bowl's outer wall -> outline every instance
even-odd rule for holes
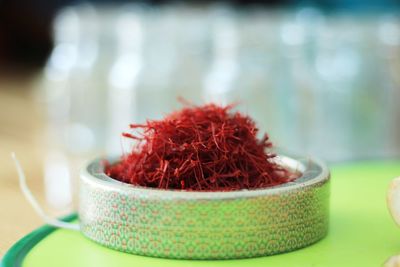
[[[203,199],[155,198],[145,192],[146,190],[136,191],[128,187],[124,188],[108,187],[84,176],[81,177],[79,213],[82,232],[87,237],[107,247],[130,253],[159,257],[183,259],[234,259],[276,254],[293,250],[312,244],[325,236],[328,230],[329,204],[329,172],[327,177],[311,185],[297,187],[292,190],[252,197]]]

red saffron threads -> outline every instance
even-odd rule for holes
[[[276,155],[270,152],[272,145],[267,134],[261,140],[256,137],[258,130],[254,122],[251,118],[240,113],[232,111],[233,105],[223,106],[212,104],[201,106],[189,106],[171,114],[160,120],[149,120],[144,124],[131,124],[130,129],[141,129],[140,134],[122,133],[124,137],[133,139],[138,142],[130,154],[123,156],[117,164],[107,166],[105,171],[107,175],[117,180],[139,186],[163,189],[178,189],[198,191],[230,191],[235,190],[265,188],[285,183],[297,178],[298,174],[289,170],[274,162]]]

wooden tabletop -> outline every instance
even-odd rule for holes
[[[0,258],[9,248],[13,244],[19,239],[43,223],[30,206],[23,196],[19,188],[15,169],[10,156],[11,151],[15,151],[25,170],[29,185],[35,195],[45,208],[49,209],[49,205],[45,203],[44,193],[43,172],[43,163],[44,153],[47,148],[43,136],[45,125],[45,118],[44,105],[37,93],[36,81],[37,77],[28,76],[10,76],[6,77],[0,77],[0,171],[0,211],[1,215],[0,228]],[[55,215],[66,211],[57,211],[49,210],[50,213]]]

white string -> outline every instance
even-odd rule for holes
[[[16,169],[18,174],[20,188],[23,194],[28,201],[34,209],[37,214],[41,217],[44,222],[50,225],[58,228],[62,228],[71,230],[80,231],[79,224],[70,223],[64,222],[60,220],[52,218],[46,214],[33,195],[28,186],[26,182],[26,178],[23,169],[14,152],[12,151],[11,156],[15,164]]]

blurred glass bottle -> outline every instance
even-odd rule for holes
[[[381,90],[381,87],[385,92],[385,96],[386,101],[384,105],[379,108],[382,109],[383,114],[381,127],[386,130],[386,134],[380,138],[380,145],[384,150],[382,156],[391,157],[400,156],[400,107],[399,103],[400,95],[400,18],[398,14],[386,14],[379,19],[375,25],[374,32],[370,35],[377,43],[375,49],[379,55],[373,65],[379,75],[382,82],[376,90]]]
[[[59,207],[68,205],[71,201],[81,163],[81,159],[95,152],[101,142],[94,133],[101,127],[96,119],[98,115],[93,108],[98,110],[97,101],[91,98],[92,90],[97,88],[90,82],[92,79],[93,65],[97,60],[96,17],[94,10],[89,4],[78,8],[73,7],[64,9],[56,18],[54,25],[54,33],[55,47],[45,67],[40,86],[43,90],[48,111],[48,119],[47,130],[45,139],[49,150],[45,160],[45,186],[48,202],[53,205]],[[56,171],[60,174],[55,176]]]
[[[245,10],[237,15],[237,23],[239,42],[238,62],[240,69],[237,80],[235,83],[236,89],[232,93],[235,100],[240,102],[238,108],[250,115],[256,121],[261,133],[268,132],[275,144],[279,145],[281,136],[280,127],[280,122],[277,115],[277,111],[279,110],[277,98],[280,88],[274,85],[274,81],[279,74],[277,66],[279,62],[279,41],[277,37],[277,25],[280,12],[268,10],[259,6]]]
[[[234,101],[232,92],[236,89],[236,83],[239,75],[238,52],[239,40],[234,13],[228,6],[221,5],[217,5],[212,9],[211,20],[211,34],[212,38],[211,43],[211,55],[209,68],[204,78],[203,87],[203,96],[206,101],[210,101],[224,105]]]
[[[179,23],[173,8],[167,6],[162,7],[146,9],[144,19],[145,43],[142,50],[143,62],[141,76],[137,86],[137,111],[136,118],[137,122],[143,123],[148,119],[159,119],[171,110],[175,101],[174,90],[171,85],[173,80],[182,78],[179,76],[175,76],[173,72],[176,67],[176,63],[178,50],[176,46]]]
[[[130,123],[134,123],[137,118],[139,100],[137,92],[143,70],[143,52],[144,34],[143,30],[144,26],[142,8],[138,6],[131,6],[121,9],[117,17],[114,25],[115,39],[117,44],[114,59],[110,66],[109,72],[107,76],[109,88],[107,92],[107,143],[107,155],[118,155],[124,152],[125,147],[121,137],[121,133],[127,130]]]

